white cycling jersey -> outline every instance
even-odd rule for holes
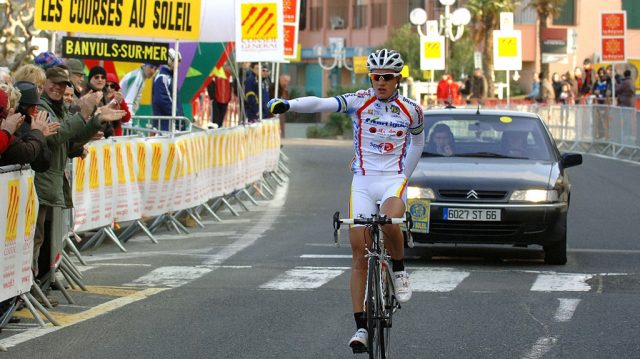
[[[344,112],[350,116],[353,123],[355,160],[352,164],[352,169],[355,174],[364,175],[374,175],[405,174],[409,176],[415,167],[420,156],[424,142],[422,133],[424,129],[422,108],[416,102],[397,93],[387,100],[381,100],[376,97],[374,88],[341,95],[331,98],[306,97],[290,100],[290,110],[296,112]],[[410,136],[414,139],[415,148],[410,159],[411,163],[407,163],[407,154]]]

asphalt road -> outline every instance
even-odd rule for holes
[[[339,141],[286,140],[284,149],[293,173],[286,185],[279,187],[275,199],[249,206],[251,211],[235,218],[227,211],[220,212],[223,224],[206,217],[206,227],[186,236],[166,231],[158,234],[159,245],[140,235],[126,243],[127,253],[122,253],[110,242],[83,254],[89,265],[81,267],[88,292],[71,291],[75,304],[68,304],[57,290],[50,294],[61,301],[52,312],[65,326],[40,329],[24,310],[22,323],[12,324],[0,334],[0,343],[9,349],[1,358],[352,358],[346,343],[354,330],[348,287],[350,255],[345,233],[342,248],[333,246],[331,216],[335,210],[346,211],[350,177],[347,167],[352,155],[351,142]],[[407,261],[414,288],[414,298],[396,314],[392,335],[392,355],[397,358],[640,358],[640,268],[640,243],[638,234],[640,213],[639,165],[585,155],[584,165],[570,169],[573,184],[568,237],[568,264],[564,266],[544,266],[540,248],[527,248],[427,246],[412,250]]]

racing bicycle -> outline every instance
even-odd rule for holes
[[[368,264],[364,303],[367,320],[368,341],[367,346],[370,359],[383,359],[388,358],[393,314],[401,307],[395,296],[395,290],[393,282],[393,273],[391,268],[390,257],[385,247],[385,242],[380,226],[390,224],[405,224],[407,240],[411,248],[413,243],[411,236],[412,220],[409,212],[406,213],[404,218],[390,218],[384,215],[375,214],[368,218],[340,218],[339,212],[335,212],[333,219],[335,245],[339,246],[339,230],[341,224],[356,225],[362,225],[366,227],[365,233],[369,233],[371,240],[371,246],[365,250]]]

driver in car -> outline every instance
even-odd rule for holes
[[[437,124],[434,128],[430,136],[429,142],[427,146],[427,152],[444,156],[452,156],[454,153],[453,149],[454,145],[454,137],[452,132],[449,126],[445,124]]]

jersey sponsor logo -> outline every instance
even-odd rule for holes
[[[406,127],[406,124],[405,124],[401,122],[383,121],[379,121],[377,120],[381,117],[378,116],[377,117],[367,118],[363,119],[364,123],[377,126],[391,127],[392,128]]]
[[[400,115],[400,111],[401,111],[399,107],[391,105],[393,106],[390,106],[391,111],[393,114]]]
[[[404,131],[395,129],[387,129],[380,127],[369,127],[369,132],[376,135],[380,137],[393,137],[391,136],[401,137],[404,135]]]
[[[387,153],[392,151],[395,147],[393,143],[386,142],[378,143],[370,142],[370,146],[377,151],[381,153]]]

